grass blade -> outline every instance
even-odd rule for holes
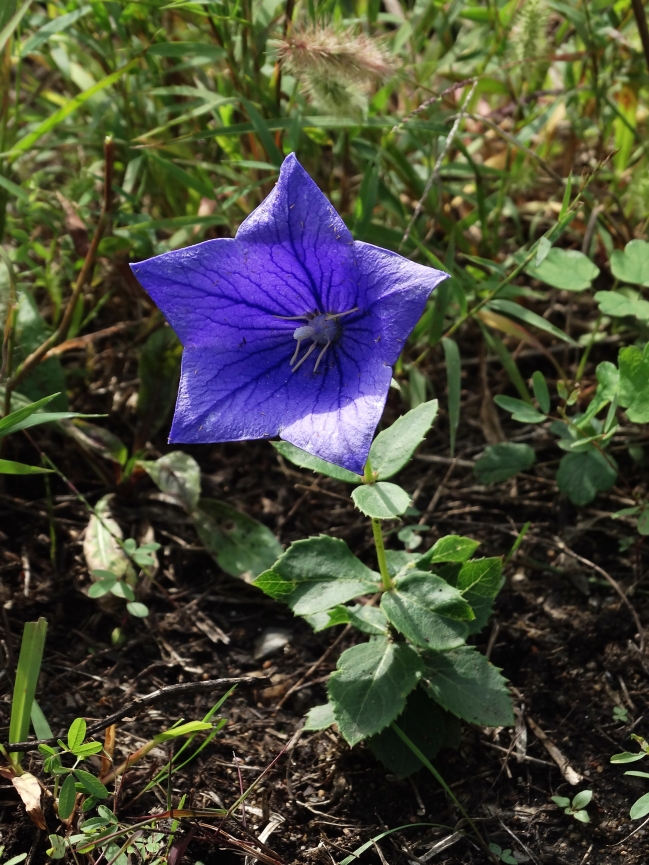
[[[9,734],[10,742],[25,741],[29,733],[31,711],[38,679],[47,629],[47,621],[42,617],[36,622],[29,622],[25,623],[17,669],[12,701]],[[22,757],[21,753],[17,752],[11,754],[12,759],[19,762]]]
[[[456,434],[459,425],[460,411],[461,381],[461,364],[459,351],[456,341],[446,337],[442,341],[446,363],[448,394],[448,406],[450,441],[450,452],[453,458],[455,451]]]
[[[11,36],[31,4],[31,0],[26,0],[23,4],[15,13],[7,23],[0,31],[0,52],[2,52]]]

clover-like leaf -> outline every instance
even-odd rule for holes
[[[592,282],[599,274],[600,270],[587,256],[577,250],[567,250],[553,247],[539,266],[530,265],[525,269],[529,275],[555,288],[577,292],[590,288]]]
[[[422,674],[423,664],[417,652],[405,643],[396,643],[380,637],[370,642],[354,646],[342,653],[338,661],[337,668],[330,678],[328,685],[328,696],[334,708],[334,715],[341,734],[350,745],[356,744],[365,738],[381,731],[399,716],[405,707],[406,697],[416,686]]]
[[[533,466],[536,458],[534,449],[529,445],[524,443],[503,442],[487,446],[483,455],[474,463],[473,470],[478,481],[483,484],[500,483],[510,479],[520,472],[527,470]]]
[[[583,506],[591,502],[599,491],[605,491],[611,488],[617,479],[617,472],[613,458],[592,448],[584,451],[568,453],[562,457],[556,479],[559,489],[566,494],[575,505]]]
[[[620,350],[618,358],[620,381],[619,402],[626,410],[629,420],[635,423],[649,423],[649,342],[642,352],[635,346],[629,346]]]
[[[649,321],[649,301],[645,300],[636,292],[629,289],[614,291],[599,291],[595,293],[594,298],[598,304],[600,312],[604,315],[621,318],[631,316],[643,321]]]
[[[397,484],[381,482],[363,485],[353,489],[352,498],[356,507],[367,516],[378,519],[392,519],[406,512],[410,504],[410,495]]]
[[[369,454],[369,460],[372,472],[378,480],[385,480],[396,474],[407,464],[433,424],[438,410],[438,403],[436,399],[421,404],[396,420],[389,428],[380,432],[373,442]]]
[[[635,239],[626,244],[624,251],[614,250],[610,258],[611,270],[615,278],[623,282],[649,287],[649,243],[639,239]]]

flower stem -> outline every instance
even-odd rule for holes
[[[393,587],[392,581],[388,570],[384,544],[381,529],[381,524],[380,519],[372,518],[372,526],[378,563],[383,585],[383,591],[390,591]]]

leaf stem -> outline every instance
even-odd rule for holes
[[[379,568],[382,579],[383,587],[383,591],[390,591],[393,587],[392,581],[388,570],[384,544],[381,527],[381,520],[374,518],[371,520]]]

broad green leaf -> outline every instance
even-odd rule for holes
[[[551,241],[547,237],[543,236],[539,240],[534,261],[534,267],[538,268],[546,258],[552,247]]]
[[[131,601],[126,604],[126,608],[130,615],[139,618],[144,618],[149,615],[149,611],[148,607],[144,604],[140,602],[135,601]]]
[[[111,588],[110,591],[115,596],[131,602],[135,601],[135,594],[133,588],[123,580],[117,580]]]
[[[349,744],[353,745],[381,731],[400,715],[405,706],[406,697],[416,686],[422,672],[422,662],[416,651],[405,643],[395,643],[379,637],[370,642],[354,646],[342,653],[328,684],[328,695],[334,709],[334,715],[341,734]]]
[[[380,607],[359,604],[352,607],[347,607],[348,621],[358,630],[369,635],[378,635],[387,633],[387,622],[385,614]]]
[[[498,395],[494,397],[495,403],[501,408],[512,413],[512,419],[524,423],[539,423],[546,420],[547,416],[539,412],[524,401],[503,395]]]
[[[621,317],[632,316],[642,321],[649,321],[649,301],[645,300],[636,292],[629,290],[599,291],[595,293],[594,298],[597,302],[601,313],[608,316]]]
[[[474,616],[473,611],[458,591],[439,577],[428,573],[414,571],[397,581],[395,588],[382,594],[381,607],[391,624],[410,641],[421,647],[442,650],[458,647],[464,643],[469,630],[463,620],[471,620]]]
[[[461,361],[458,347],[456,342],[450,338],[444,337],[442,343],[445,359],[447,378],[450,451],[452,456],[454,455],[456,434],[459,425],[461,392]]]
[[[60,788],[58,803],[58,815],[61,820],[67,820],[73,812],[77,794],[74,775],[70,773],[67,775]]]
[[[355,488],[352,493],[352,498],[356,507],[367,516],[378,519],[392,519],[406,512],[410,504],[410,495],[398,485],[386,482],[378,482],[372,484],[362,485]]]
[[[464,562],[470,558],[481,543],[470,538],[454,535],[450,535],[439,539],[430,550],[416,559],[417,566],[420,568],[425,565],[429,565],[447,562]]]
[[[326,729],[336,723],[333,707],[330,702],[311,708],[307,714],[305,723],[303,729],[309,731],[316,731]]]
[[[433,698],[445,708],[464,720],[483,726],[511,726],[514,722],[511,697],[504,678],[498,669],[473,647],[468,646],[443,653],[427,652],[424,657],[426,666],[423,678],[424,687]]]
[[[504,442],[493,445],[488,445],[483,455],[474,463],[473,470],[478,481],[483,484],[501,483],[515,476],[518,472],[527,470],[532,467],[535,461],[535,452],[532,447],[523,443]]]
[[[197,506],[200,496],[200,467],[194,458],[181,451],[173,451],[155,461],[143,461],[139,464],[145,469],[154,482],[162,492],[175,498],[180,506],[189,512]]]
[[[139,388],[137,400],[137,413],[141,423],[146,431],[147,438],[153,436],[164,424],[174,404],[176,396],[182,348],[172,328],[166,327],[155,331],[149,336],[141,350],[138,363]]]
[[[532,374],[532,383],[535,396],[542,412],[546,414],[550,412],[551,404],[549,389],[543,373],[537,370]]]
[[[87,793],[97,799],[103,799],[108,798],[109,793],[105,786],[99,779],[89,772],[85,770],[76,768],[74,773],[78,781]]]
[[[442,747],[456,748],[460,740],[461,727],[457,718],[443,709],[420,688],[416,688],[408,697],[406,708],[397,720],[399,727],[427,758],[432,759]],[[422,764],[418,758],[391,728],[387,727],[380,733],[370,738],[367,743],[377,758],[401,780],[421,768]]]
[[[630,810],[630,815],[631,819],[640,819],[649,814],[649,793],[646,793],[633,804]]]
[[[318,472],[332,478],[349,483],[357,484],[361,483],[361,477],[348,470],[330,463],[310,454],[303,450],[287,442],[282,441],[270,442],[281,456],[298,466],[307,469]]]
[[[271,567],[283,550],[281,545],[271,530],[260,522],[221,501],[209,499],[200,499],[198,507],[191,511],[191,516],[199,536],[207,551],[225,572],[250,581],[263,571]]]
[[[594,280],[599,274],[599,269],[588,257],[578,250],[567,250],[554,247],[548,251],[547,255],[539,266],[529,265],[526,269],[527,274],[555,288],[578,292],[589,288]]]
[[[395,421],[389,428],[380,432],[372,444],[369,455],[370,464],[373,475],[381,481],[391,477],[400,471],[411,459],[416,449],[423,440],[434,421],[437,414],[438,406],[437,399],[423,403]]]
[[[551,799],[558,807],[565,808],[570,807],[570,799],[566,797],[556,796],[552,796]]]
[[[544,318],[519,304],[512,301],[502,299],[493,299],[487,305],[488,308],[513,318],[516,318],[528,325],[534,327],[550,334],[556,338],[575,346],[579,345],[572,338],[567,335],[560,329]]]
[[[420,554],[410,552],[403,550],[392,550],[386,549],[386,562],[390,576],[395,576],[407,567],[412,568],[421,558]]]
[[[67,735],[67,745],[70,750],[74,752],[80,745],[82,745],[86,736],[86,731],[87,727],[86,722],[83,718],[76,718],[69,727]]]
[[[463,564],[458,575],[456,588],[463,595],[470,593],[474,596],[492,599],[496,596],[502,585],[502,561],[500,557],[492,557],[469,561]]]
[[[83,549],[85,560],[90,571],[99,570],[105,571],[118,578],[124,577],[129,565],[129,561],[119,542],[123,537],[122,530],[112,515],[112,509],[113,495],[106,495],[95,504],[95,513],[91,514],[84,538]]]
[[[628,763],[637,761],[642,759],[648,755],[643,751],[636,753],[624,752],[614,755],[610,759],[610,763]]]
[[[322,535],[293,543],[289,548],[273,565],[272,570],[261,574],[254,584],[273,597],[281,597],[297,615],[309,615],[328,610],[364,594],[373,594],[379,589],[380,576],[372,571],[354,556],[343,540]]]
[[[593,796],[593,790],[585,790],[580,792],[573,798],[571,807],[574,809],[581,809],[586,808],[591,801]]]
[[[626,413],[630,421],[634,423],[649,423],[649,343],[646,344],[642,353],[637,346],[629,346],[620,350],[618,358],[620,380],[619,403],[626,409]]]
[[[20,463],[15,461],[0,459],[0,474],[15,475],[31,475],[51,473],[52,470]]]
[[[598,451],[593,449],[584,451],[569,453],[562,457],[556,479],[559,489],[566,494],[575,505],[583,506],[591,502],[596,496],[599,491],[606,491],[613,486],[617,478],[617,474],[612,457],[603,455]]]
[[[610,260],[611,270],[614,277],[622,282],[649,287],[649,243],[639,239],[635,239],[626,244],[624,251],[616,250],[612,252]]]
[[[118,579],[114,577],[112,578],[101,579],[98,581],[93,583],[88,589],[88,596],[93,599],[101,597],[110,592],[111,592]]]

